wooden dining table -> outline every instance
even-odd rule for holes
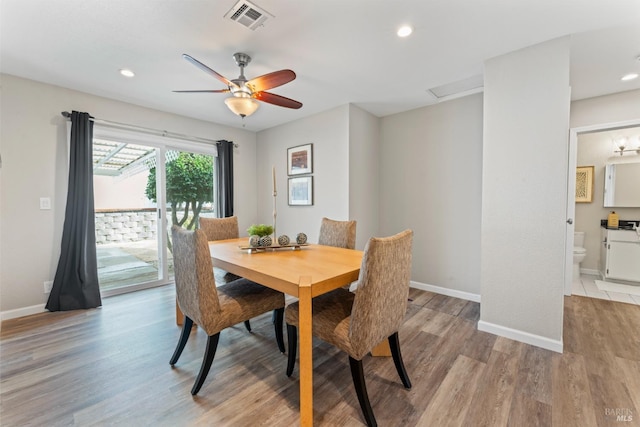
[[[300,426],[313,426],[313,372],[312,349],[312,298],[351,283],[357,280],[363,255],[362,251],[312,244],[302,246],[296,249],[285,248],[261,250],[253,253],[246,249],[248,242],[248,238],[241,238],[208,242],[214,266],[256,282],[268,287],[298,298],[299,302],[299,332],[300,411]]]

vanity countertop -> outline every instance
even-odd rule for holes
[[[612,227],[607,227],[607,221],[608,220],[605,219],[601,220],[601,227],[604,228],[612,230],[634,230],[634,224],[636,228],[640,228],[640,220],[619,220],[619,227],[616,228]]]

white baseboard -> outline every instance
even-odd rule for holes
[[[562,340],[552,340],[548,338],[522,331],[509,328],[480,320],[478,323],[478,330],[486,332],[518,341],[563,354],[563,344]]]
[[[585,269],[581,268],[580,271],[581,274],[596,276],[600,276],[600,271],[596,269]]]
[[[476,302],[480,302],[481,298],[479,294],[475,294],[457,290],[422,283],[413,281],[410,282],[410,287],[422,290],[444,295]]]
[[[0,313],[0,319],[2,321],[21,317],[36,314],[41,313],[46,311],[45,304],[40,304],[31,306],[28,307],[24,307],[17,309],[5,311]]]

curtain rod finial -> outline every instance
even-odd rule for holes
[[[61,111],[61,115],[67,118],[68,118],[72,115],[67,111],[63,111],[62,113]]]

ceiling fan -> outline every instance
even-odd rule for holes
[[[248,80],[244,75],[244,68],[251,62],[251,57],[244,53],[235,53],[233,57],[240,68],[240,77],[230,80],[215,71],[189,55],[183,54],[183,58],[227,85],[227,89],[211,90],[185,90],[173,91],[180,93],[230,93],[234,96],[225,99],[226,105],[236,114],[243,118],[252,114],[256,111],[259,105],[258,100],[278,106],[295,109],[301,108],[303,103],[265,91],[290,82],[296,78],[296,74],[291,70],[286,69],[270,73]]]

